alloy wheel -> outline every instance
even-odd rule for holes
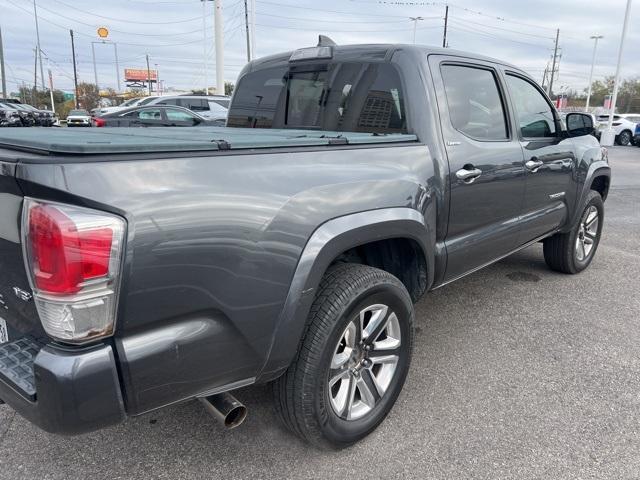
[[[580,223],[575,248],[577,260],[582,262],[587,259],[593,250],[596,243],[598,233],[599,217],[597,208],[595,206],[591,205],[585,212]]]
[[[345,420],[357,420],[371,412],[384,396],[396,373],[402,340],[399,320],[396,314],[387,305],[375,304],[362,309],[358,314],[347,326],[340,337],[331,360],[328,379],[328,388],[331,404],[336,415]]]

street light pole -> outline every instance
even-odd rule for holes
[[[206,4],[207,0],[201,0],[203,7],[202,17],[203,37],[203,62],[204,84],[205,88],[204,89],[206,95],[210,94],[209,93],[208,84],[208,76],[207,53],[207,43],[206,38],[207,40],[206,27]]]
[[[121,91],[121,86],[119,70],[119,63],[117,47],[117,43],[113,41],[115,59],[116,71],[117,85],[118,89],[118,93],[122,92]]]
[[[590,105],[590,99],[592,91],[592,80],[595,62],[596,56],[596,52],[599,39],[601,39],[604,37],[601,35],[594,35],[589,38],[595,40],[594,43],[593,53],[589,78],[588,91],[586,102],[585,110],[587,113]]]
[[[626,8],[618,55],[615,77],[613,95],[611,101],[607,128],[602,132],[601,139],[601,145],[606,146],[613,146],[615,139],[615,133],[612,126],[619,86],[620,71],[622,60],[625,39],[629,20],[632,0],[627,0]]]
[[[424,20],[424,18],[420,16],[416,17],[410,17],[409,16],[410,20],[414,22],[413,31],[413,44],[417,43],[416,42],[416,33],[417,25],[418,21]]]
[[[223,96],[225,91],[224,78],[224,51],[223,28],[223,0],[214,0],[214,27],[215,43],[216,65],[216,93]]]
[[[94,75],[95,84],[99,89],[98,85],[98,81],[97,70],[95,52],[95,46],[94,42],[91,42],[92,52],[92,56]]]

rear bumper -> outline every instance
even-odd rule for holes
[[[51,345],[43,346],[30,339],[20,339],[0,347],[0,398],[25,418],[46,431],[53,433],[71,435],[93,431],[122,421],[126,416],[120,388],[113,351],[111,345],[101,345],[81,350],[64,348]]]

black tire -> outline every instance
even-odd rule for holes
[[[576,223],[569,232],[556,234],[544,240],[544,257],[548,266],[553,270],[569,274],[576,274],[586,269],[594,258],[600,240],[604,218],[604,204],[601,195],[595,191],[590,191]],[[597,213],[597,224],[593,230],[595,235],[593,239],[584,225],[594,208]],[[586,253],[578,244],[580,238],[593,240],[590,250]]]
[[[617,143],[622,146],[627,146],[631,145],[632,141],[632,134],[630,131],[626,130],[620,133],[617,138]]]
[[[276,408],[285,425],[294,433],[308,442],[322,448],[341,448],[351,445],[368,435],[382,422],[393,406],[403,386],[410,364],[413,342],[413,329],[414,311],[410,296],[403,284],[394,276],[382,270],[358,264],[343,263],[332,266],[323,277],[309,315],[306,329],[296,358],[285,373],[272,384]],[[374,390],[377,394],[374,406],[361,418],[353,419],[342,418],[336,411],[334,386],[329,387],[330,373],[335,376],[336,371],[345,371],[347,386],[347,397],[356,398],[360,397],[359,404],[364,405],[363,397],[358,385],[350,394],[351,382],[361,380],[371,386],[378,386],[377,380],[371,385],[371,372],[377,367],[366,364],[370,361],[368,355],[379,355],[390,350],[378,351],[377,346],[367,353],[365,344],[360,350],[362,370],[354,372],[351,361],[342,368],[330,368],[338,355],[345,355],[346,349],[339,352],[349,328],[356,325],[354,320],[361,318],[362,311],[382,305],[388,307],[384,314],[391,319],[394,312],[398,321],[390,320],[385,324],[393,323],[400,332],[400,344],[392,352],[398,353],[396,364],[386,389],[381,395]],[[356,400],[345,401],[345,415],[351,415],[351,404],[356,407]],[[361,344],[367,343],[366,326],[360,336]],[[380,336],[372,340],[378,345]],[[389,333],[386,326],[383,334]]]

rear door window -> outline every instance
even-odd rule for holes
[[[444,64],[441,68],[447,103],[451,122],[456,130],[471,138],[483,141],[499,141],[508,139],[508,131],[505,112],[502,99],[495,74],[492,70],[473,66],[451,65]]]

